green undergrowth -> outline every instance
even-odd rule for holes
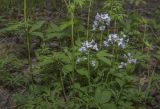
[[[31,6],[26,0],[12,3],[10,0],[2,0],[1,8],[4,7],[10,6],[9,3],[16,4],[23,8],[20,12],[23,10],[24,19],[15,19],[9,20],[4,16],[0,18],[0,36],[8,38],[15,36],[18,38],[16,43],[24,49],[19,49],[13,53],[3,54],[0,58],[0,85],[14,91],[12,95],[12,101],[15,103],[16,109],[159,109],[160,91],[159,73],[160,69],[160,45],[159,28],[160,24],[156,23],[159,21],[159,10],[155,11],[156,15],[151,18],[142,15],[135,9],[142,5],[148,4],[146,0],[133,0],[129,1],[125,0],[104,0],[102,4],[92,0],[62,0],[63,7],[65,11],[62,19],[60,18],[56,21],[39,19],[34,21],[29,7],[36,7],[36,0],[32,1]],[[132,12],[125,9],[126,4],[133,8]],[[37,4],[40,8],[44,1],[42,0]],[[95,5],[100,6],[96,12],[95,9]],[[83,14],[83,10],[86,14],[85,17],[78,14]],[[1,46],[0,49],[4,49]]]

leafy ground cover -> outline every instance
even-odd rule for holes
[[[17,0],[13,1],[9,0],[1,0],[0,10],[3,12],[0,15],[0,43],[0,108],[5,109],[160,109],[160,52],[160,26],[159,21],[160,9],[158,0],[101,0],[103,1],[95,0],[34,0],[30,1],[26,0]]]

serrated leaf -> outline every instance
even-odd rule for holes
[[[116,78],[116,82],[120,85],[121,88],[125,83],[124,81],[118,78]]]
[[[9,26],[1,30],[1,32],[8,32],[17,31],[22,25],[23,27],[23,23],[19,22],[21,23],[17,23],[9,25],[7,25]]]
[[[110,60],[105,57],[99,57],[99,61],[100,60],[110,66],[111,64],[111,60]]]
[[[45,22],[46,21],[39,21],[34,24],[32,26],[30,30],[30,32],[36,31],[37,30],[41,28]]]
[[[107,55],[106,51],[104,50],[101,51],[97,53],[97,57],[106,57]]]
[[[107,54],[105,50],[98,52],[97,55],[96,55],[99,60],[107,64],[107,65],[111,65],[111,63],[110,59],[107,58],[108,54],[108,52]]]
[[[64,22],[60,25],[59,29],[62,31],[67,28],[71,26],[72,25],[72,21],[71,20],[69,21]]]
[[[73,71],[74,70],[73,65],[69,64],[68,65],[64,65],[63,68],[64,72],[69,73]]]
[[[59,58],[63,63],[67,63],[71,61],[71,59],[63,53],[57,53],[58,60]]]
[[[31,32],[30,34],[33,36],[39,36],[42,40],[43,38],[43,33],[41,32]]]
[[[77,71],[80,75],[85,76],[88,78],[89,74],[88,70],[84,68],[80,69],[77,70]]]
[[[66,34],[62,33],[49,33],[45,36],[47,36],[46,42],[48,40],[50,40],[54,38],[61,38]]]
[[[82,9],[82,6],[85,4],[85,0],[75,0],[75,4],[81,7]]]

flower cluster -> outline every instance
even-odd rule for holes
[[[92,67],[95,67],[96,65],[96,61],[92,60],[91,63]]]
[[[93,40],[90,41],[86,41],[82,42],[82,45],[79,49],[80,52],[85,54],[85,56],[83,57],[77,57],[77,61],[75,62],[79,63],[84,61],[85,62],[88,58],[89,53],[88,55],[89,52],[94,52],[100,50],[98,48],[98,44]],[[94,60],[90,60],[90,65],[93,67],[97,66],[96,65],[96,61]]]
[[[83,61],[85,61],[89,58],[85,57],[79,57],[78,55],[76,62],[79,63]]]
[[[126,48],[126,42],[128,42],[128,39],[126,39],[126,35],[122,35],[124,36],[121,38],[116,34],[110,34],[108,40],[103,41],[104,48],[105,47],[107,47],[116,43],[117,43],[119,47],[123,49]]]
[[[120,69],[124,68],[129,64],[136,64],[137,62],[137,60],[135,58],[134,60],[131,54],[132,53],[127,53],[129,54],[124,54],[123,58],[128,60],[126,61],[128,62],[121,62],[119,66]]]
[[[84,58],[80,57],[82,58],[78,57],[77,58],[76,63],[84,62],[89,58],[86,57],[82,57]],[[92,67],[95,67],[97,63],[96,62],[95,60],[91,60],[90,64],[91,64]]]
[[[99,50],[98,47],[97,43],[93,40],[90,42],[88,41],[82,42],[82,46],[79,50],[79,51],[84,53],[87,54],[88,54],[89,49],[90,50],[93,50],[98,51]]]
[[[98,29],[98,30],[103,31],[106,29],[106,25],[107,27],[110,23],[110,18],[108,14],[101,14],[97,13],[97,16],[96,14],[95,19],[93,23],[93,29],[94,31]]]

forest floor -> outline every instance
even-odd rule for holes
[[[26,54],[26,49],[18,45],[21,45],[25,39],[14,36],[12,37],[5,37],[5,35],[3,39],[3,36],[0,40],[0,56],[3,56],[1,57],[11,54],[9,53],[13,53],[20,57],[24,57]],[[17,109],[14,107],[16,107],[13,103],[11,97],[12,99],[12,95],[13,95],[18,92],[18,93],[22,93],[25,92],[25,88],[23,87],[14,87],[0,86],[0,109]],[[136,8],[136,10],[144,16],[150,19],[154,19],[155,15],[151,14],[159,8],[160,0],[148,0],[147,3],[147,5],[141,5]],[[145,87],[146,86],[144,86],[147,79],[148,78],[144,76],[146,75],[138,75],[137,79],[136,81],[140,82],[141,85]],[[28,72],[28,65],[24,64],[23,66],[22,73],[24,73],[24,75],[29,76],[25,74]],[[61,18],[64,19],[61,17],[63,14],[63,10],[60,9],[59,12],[55,12],[52,16],[57,15]],[[157,60],[153,59],[152,59],[150,63],[151,67],[158,63]],[[36,40],[32,42],[32,44],[33,48],[37,46],[38,46],[39,42]],[[126,5],[126,9],[127,11],[131,11],[133,10],[131,6]],[[160,95],[153,95],[156,97],[157,101],[160,100]],[[57,48],[57,42],[54,42],[53,46],[56,46]],[[34,57],[32,61],[36,63],[36,59]],[[155,33],[160,35],[160,29],[157,33]],[[153,33],[153,31],[149,31],[151,32],[152,35]],[[155,46],[155,51],[156,49],[156,44]],[[9,69],[12,70],[14,71],[14,69]],[[155,108],[151,108],[149,109],[153,109]],[[16,75],[16,72],[12,72],[15,73]],[[43,16],[42,14],[41,18]],[[38,13],[40,13],[39,11]],[[15,14],[14,12],[13,14]],[[59,19],[58,17],[57,19]],[[155,91],[154,89],[153,91]],[[154,50],[153,51],[154,53]]]

